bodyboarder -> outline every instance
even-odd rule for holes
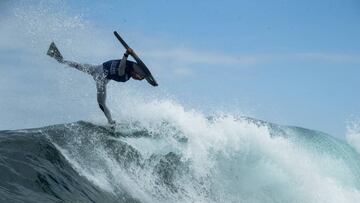
[[[124,54],[121,60],[110,60],[99,65],[83,64],[71,61],[65,60],[56,46],[54,42],[52,42],[47,53],[51,57],[57,60],[59,63],[64,64],[86,73],[92,76],[96,83],[97,93],[97,101],[101,110],[102,110],[106,117],[109,124],[114,125],[116,121],[113,120],[109,109],[106,105],[106,87],[109,81],[113,80],[117,82],[126,82],[131,78],[135,80],[142,80],[147,76],[142,69],[137,63],[127,60],[128,56],[133,53],[133,49],[128,48]]]

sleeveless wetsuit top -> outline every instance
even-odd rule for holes
[[[133,66],[134,62],[130,61],[127,60],[126,63],[125,74],[121,76],[118,75],[119,68],[120,62],[122,60],[109,60],[111,61],[104,62],[103,65],[103,69],[107,79],[112,80],[114,80],[120,82],[125,82],[130,79],[131,75],[130,73],[133,68]]]

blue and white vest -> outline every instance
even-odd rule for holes
[[[112,80],[114,80],[120,82],[125,82],[130,79],[131,75],[130,76],[130,71],[133,67],[134,62],[130,61],[127,60],[126,63],[125,74],[121,76],[118,75],[120,62],[122,60],[109,60],[111,61],[104,62],[103,65],[104,74],[105,74],[107,79]]]

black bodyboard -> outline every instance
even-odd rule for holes
[[[153,86],[158,86],[158,84],[147,67],[144,63],[137,55],[134,50],[132,54],[131,52],[130,54],[134,59],[137,63],[142,69],[146,75],[145,78],[148,82],[150,84]],[[126,49],[131,48],[128,45],[116,31],[114,31],[114,34],[116,37],[124,47]]]

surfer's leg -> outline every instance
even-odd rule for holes
[[[96,66],[95,67],[94,65],[93,70],[91,74],[96,82],[102,82],[107,80],[106,77],[105,73],[104,75],[103,65],[98,65]]]
[[[113,124],[115,122],[112,119],[110,111],[107,107],[106,104],[106,86],[108,81],[106,80],[102,80],[104,81],[98,81],[96,82],[97,90],[97,100],[100,108],[104,113],[107,119],[109,124]]]
[[[76,69],[89,74],[92,75],[93,75],[97,66],[88,64],[83,64],[71,61],[64,60],[63,59],[61,63],[65,64],[71,67],[76,68]]]

